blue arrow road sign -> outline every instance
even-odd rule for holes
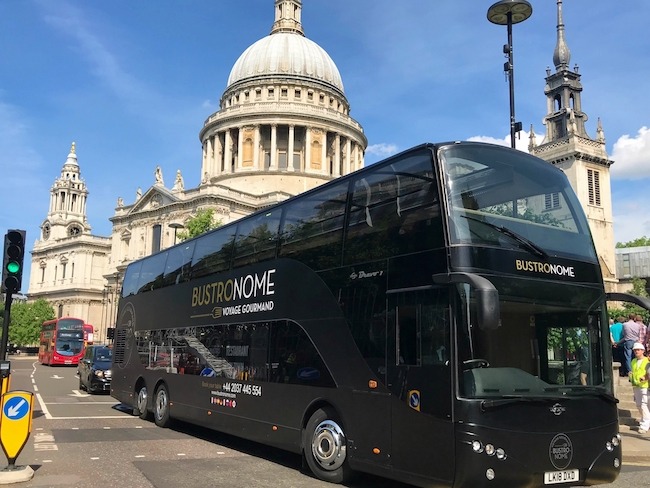
[[[26,416],[29,411],[29,402],[23,398],[19,397],[13,397],[6,401],[4,407],[3,414],[6,419],[15,420],[19,420]]]

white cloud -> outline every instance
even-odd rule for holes
[[[615,238],[617,242],[627,242],[643,236],[650,236],[650,217],[647,210],[650,206],[650,197],[647,193],[635,191],[632,195],[627,195],[624,193],[620,195],[614,195],[614,208],[613,217]]]
[[[612,159],[616,162],[611,167],[611,172],[612,178],[634,180],[650,177],[650,129],[645,126],[639,129],[637,134],[633,137],[627,134],[620,137],[613,146]]]
[[[510,147],[511,142],[509,134],[504,137],[505,138],[499,139],[489,136],[473,136],[467,139],[468,141],[489,143],[504,146]],[[529,137],[529,133],[522,130],[516,138],[515,143],[516,149],[524,152],[528,152]]]
[[[394,144],[387,143],[371,144],[366,149],[366,155],[376,156],[382,159],[390,156],[398,152],[398,146]]]
[[[110,44],[98,34],[98,29],[93,26],[88,14],[81,9],[67,2],[58,2],[55,7],[47,3],[42,3],[45,8],[44,20],[62,34],[72,39],[74,43],[74,47],[83,57],[91,68],[92,74],[118,96],[128,101],[137,101],[147,97],[151,91],[148,87],[122,68],[118,57],[112,52]]]

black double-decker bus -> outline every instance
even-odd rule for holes
[[[605,295],[599,264],[584,212],[563,172],[548,163],[516,150],[479,143],[424,144],[129,265],[124,276],[114,345],[112,395],[144,418],[151,416],[162,428],[175,418],[302,454],[315,477],[340,484],[355,469],[423,486],[488,486],[511,487],[608,483],[620,472],[621,456]]]

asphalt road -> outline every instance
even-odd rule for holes
[[[115,486],[134,488],[186,488],[203,487],[254,488],[258,487],[319,488],[336,486],[315,479],[301,467],[301,458],[296,455],[179,422],[172,429],[164,429],[135,417],[107,394],[91,395],[79,390],[75,367],[48,367],[37,364],[33,358],[9,357],[12,371],[11,390],[34,391],[35,399],[31,436],[16,462],[16,466],[29,465],[35,472],[32,480],[13,485],[21,488],[44,487],[89,488]],[[622,475],[610,487],[650,486],[650,467],[624,465]],[[411,486],[375,477],[362,475],[347,487],[352,488],[407,488]]]

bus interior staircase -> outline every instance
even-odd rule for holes
[[[203,345],[203,343],[195,337],[191,336],[180,336],[180,338],[186,342],[190,348],[194,350],[201,359],[215,372],[217,376],[225,376],[230,378],[234,368],[228,361],[222,358],[218,358],[213,355],[208,348]]]

